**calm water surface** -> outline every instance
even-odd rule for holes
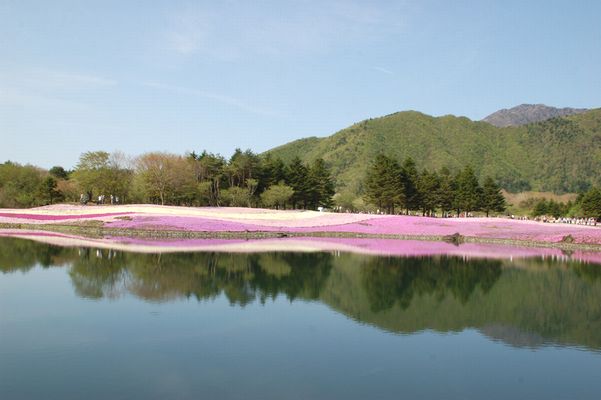
[[[385,398],[430,399],[601,399],[601,266],[574,261],[528,260],[470,260],[448,257],[397,258],[323,253],[305,254],[295,253],[229,254],[191,253],[146,255],[95,249],[61,248],[18,239],[0,238],[0,399],[161,399],[216,398],[253,399]]]

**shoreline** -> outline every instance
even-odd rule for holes
[[[320,231],[309,232],[277,231],[192,231],[161,229],[149,229],[119,228],[81,224],[34,224],[12,223],[0,223],[0,230],[13,230],[26,232],[37,231],[44,231],[79,235],[85,238],[94,239],[112,237],[144,238],[149,239],[239,239],[249,240],[291,238],[327,238],[366,239],[383,239],[404,241],[441,242],[453,244],[458,246],[465,243],[498,245],[520,247],[558,249],[564,251],[588,251],[601,252],[601,244],[587,243],[553,242],[538,240],[529,240],[473,236],[390,234],[375,234],[355,232],[342,232]]]
[[[401,240],[386,238],[369,238],[318,236],[243,238],[197,238],[122,236],[99,236],[93,237],[72,233],[64,233],[48,230],[0,229],[0,237],[32,241],[60,247],[83,248],[151,254],[176,253],[225,253],[240,254],[288,252],[293,253],[307,253],[324,252],[339,256],[344,253],[386,257],[429,257],[436,256],[459,257],[466,259],[506,259],[516,266],[513,261],[530,258],[553,259],[601,265],[601,252],[588,250],[565,250],[547,247],[518,246],[513,243],[508,244],[468,242],[458,244],[442,241],[429,241],[422,238]]]
[[[150,205],[84,206],[68,204],[60,204],[29,209],[0,209],[0,229],[27,231],[35,230],[68,233],[91,238],[118,237],[166,239],[239,239],[318,238],[361,239],[381,239],[430,242],[444,242],[453,244],[472,243],[539,248],[552,248],[568,251],[579,250],[601,252],[601,227],[578,225],[564,225],[500,218],[439,218],[408,216],[337,213],[297,210],[278,210],[251,208],[221,207],[187,207]]]

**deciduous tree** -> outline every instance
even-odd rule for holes
[[[261,200],[263,204],[267,207],[274,207],[277,209],[283,209],[289,201],[293,195],[295,191],[291,187],[286,185],[282,182],[271,186],[261,194]]]

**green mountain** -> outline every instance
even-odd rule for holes
[[[446,166],[454,172],[469,163],[474,167],[481,178],[490,174],[508,191],[532,190],[561,192],[575,192],[601,183],[601,123],[601,108],[579,114],[555,118],[522,126],[499,128],[482,121],[473,121],[464,117],[448,116],[434,117],[413,111],[401,112],[359,122],[328,137],[321,138],[313,137],[297,140],[271,150],[267,152],[288,162],[297,155],[306,163],[320,157],[329,163],[337,180],[337,191],[360,192],[367,168],[379,152],[400,160],[410,156],[415,160],[419,168],[438,169]]]

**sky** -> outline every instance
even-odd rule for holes
[[[546,1],[326,1],[225,1],[54,1],[0,0],[0,163],[6,160],[43,166],[74,167],[81,153],[94,150],[121,151],[135,156],[149,151],[183,152],[208,150],[229,157],[236,147],[260,152],[305,136],[327,136],[360,120],[406,110],[417,110],[434,116],[453,114],[478,120],[499,109],[526,103],[540,103],[561,107],[601,108],[601,2],[596,0]]]

